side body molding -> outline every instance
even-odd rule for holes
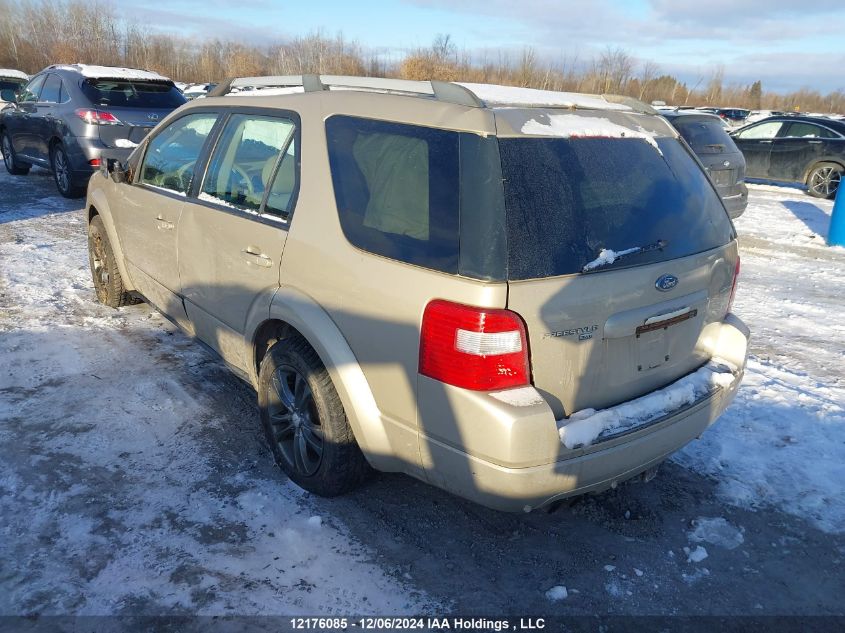
[[[397,457],[387,430],[388,426],[377,406],[368,382],[358,362],[347,341],[328,314],[306,294],[289,286],[282,286],[277,290],[270,307],[270,318],[284,321],[296,328],[313,347],[326,367],[344,406],[349,422],[359,446],[372,466],[381,471],[399,471],[415,474],[420,464],[409,464]]]

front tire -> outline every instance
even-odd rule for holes
[[[56,144],[51,152],[51,166],[58,191],[63,197],[73,199],[82,197],[85,193],[85,188],[75,183],[73,179],[71,165],[64,147],[60,144]]]
[[[813,168],[808,175],[807,184],[809,195],[819,198],[830,199],[836,198],[835,197],[845,171],[842,166],[835,163],[820,163]]]
[[[99,302],[112,308],[116,308],[137,303],[136,299],[126,291],[103,222],[98,214],[89,223],[88,238],[89,261],[96,295]]]
[[[0,140],[0,148],[2,151],[5,168],[10,175],[27,175],[31,169],[31,165],[19,162],[16,158],[14,152],[8,132],[4,131]]]
[[[260,415],[267,439],[277,463],[289,478],[302,488],[320,496],[331,497],[347,493],[360,485],[371,470],[354,437],[338,394],[325,367],[312,347],[301,336],[288,339],[284,339],[270,348],[261,363],[258,393]]]

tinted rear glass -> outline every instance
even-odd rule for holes
[[[10,90],[19,91],[23,86],[26,82],[12,80],[0,79],[0,90]]]
[[[673,125],[696,153],[720,153],[726,151],[734,151],[733,143],[720,122],[715,120],[686,120],[682,115],[672,120]]]
[[[720,199],[700,167],[677,140],[668,138],[657,139],[660,150],[639,139],[611,139],[516,138],[499,140],[504,182],[508,247],[508,277],[515,280],[579,273],[606,248],[617,252],[640,247],[651,247],[646,251],[628,255],[609,266],[593,268],[598,271],[660,262],[701,252],[726,244],[733,238],[733,230]]]
[[[81,87],[83,92],[92,103],[105,106],[156,109],[175,109],[187,101],[180,91],[171,83],[100,79],[88,79],[83,82]]]

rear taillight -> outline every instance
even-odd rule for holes
[[[495,391],[530,384],[530,374],[526,329],[519,315],[509,310],[480,308],[435,299],[427,305],[423,315],[420,345],[419,373],[439,381],[462,388],[479,391]]]
[[[740,272],[740,258],[738,255],[737,257],[731,290],[727,311],[730,314],[732,306],[734,300],[737,287],[738,279]]]
[[[122,125],[122,122],[111,113],[97,110],[87,109],[79,109],[75,111],[77,116],[89,124],[96,125]]]
[[[97,158],[95,158],[88,161],[89,165],[93,167],[100,167],[101,165],[101,159]]]

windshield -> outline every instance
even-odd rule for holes
[[[673,125],[696,153],[720,153],[726,151],[734,151],[732,141],[719,120],[709,120],[695,119],[687,120],[684,116],[680,116],[671,121]]]
[[[733,239],[733,229],[718,195],[699,166],[677,139],[656,138],[660,151],[640,139],[580,138],[508,138],[499,140],[504,185],[508,250],[508,277],[512,280],[528,279],[649,264],[691,255],[724,245]],[[591,266],[597,259],[614,260]]]
[[[186,99],[172,83],[102,79],[88,79],[83,82],[81,87],[83,92],[94,104],[106,106],[155,109],[174,109],[185,103]]]

